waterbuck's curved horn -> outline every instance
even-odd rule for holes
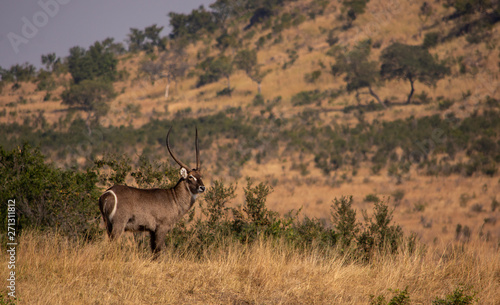
[[[195,139],[196,155],[196,170],[199,170],[200,168],[199,152],[198,137],[198,132],[196,127]]]
[[[167,133],[166,142],[167,148],[171,156],[178,164],[179,165],[187,170],[189,170],[189,167],[187,166],[177,158],[176,157],[171,150],[169,143],[169,135],[172,128],[172,126]]]

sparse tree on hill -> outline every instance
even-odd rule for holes
[[[12,65],[9,69],[0,69],[1,80],[5,82],[24,82],[32,80],[36,75],[36,68],[32,65],[27,62],[21,65],[19,64]]]
[[[225,28],[221,34],[220,36],[216,37],[217,45],[216,45],[223,53],[226,49],[230,48],[234,49],[239,45],[238,41],[237,36],[238,38],[238,33],[237,31],[230,33]]]
[[[221,74],[221,75],[227,79],[227,88],[229,91],[231,90],[230,85],[230,77],[233,72],[233,61],[231,57],[222,55],[216,59],[216,64]]]
[[[123,43],[119,42],[114,42],[114,38],[110,37],[109,37],[102,41],[102,45],[103,45],[105,49],[116,55],[124,54],[126,51],[125,47],[124,47]]]
[[[258,94],[261,94],[261,84],[264,78],[270,71],[261,71],[260,66],[257,62],[257,54],[256,50],[251,50],[245,49],[238,52],[235,57],[234,62],[237,68],[244,71],[250,79],[258,84]]]
[[[136,52],[141,50],[143,45],[146,38],[144,31],[134,28],[130,28],[130,33],[126,36],[128,36],[127,41],[128,41],[129,49],[130,52]]]
[[[63,92],[62,97],[62,103],[71,107],[75,107],[84,111],[87,113],[86,123],[89,134],[92,134],[91,127],[92,122],[97,122],[100,117],[106,115],[109,109],[109,105],[108,103],[115,95],[112,84],[109,82],[105,82],[98,80],[84,80],[77,84],[72,84],[69,89]]]
[[[163,29],[163,27],[159,27],[155,24],[154,24],[141,30],[134,28],[130,28],[130,32],[127,39],[129,46],[129,52],[145,51],[149,53],[153,52],[154,48],[156,47],[161,50],[165,50],[166,46],[166,39],[160,37],[160,33]]]
[[[80,47],[74,47],[70,49],[70,54],[67,59],[69,72],[71,73],[74,83],[77,84],[84,80],[89,80],[100,79],[103,81],[109,82],[114,81],[118,70],[116,69],[118,61],[113,53],[108,49],[106,45],[100,42],[95,42],[94,45],[90,46],[88,51]]]
[[[174,83],[177,84],[178,80],[184,76],[189,68],[189,64],[187,61],[185,52],[181,45],[174,45],[168,50],[166,54],[162,56],[161,60],[165,64],[163,64],[166,74],[167,84],[165,90],[165,98],[167,99],[169,95],[169,89],[172,82],[176,82]]]
[[[359,95],[359,89],[368,88],[368,93],[377,100],[377,102],[385,108],[385,104],[380,99],[373,89],[379,82],[379,71],[377,62],[368,60],[371,49],[371,40],[366,40],[359,43],[350,52],[339,52],[335,57],[337,62],[332,67],[332,74],[334,75],[345,74],[344,80],[347,82],[347,91],[351,92],[355,91],[357,98]]]
[[[218,27],[213,14],[205,9],[202,4],[198,9],[191,10],[193,11],[189,14],[186,14],[170,12],[168,15],[169,17],[169,22],[172,29],[170,34],[170,38],[174,39],[181,38],[185,38],[191,40],[195,40],[199,38],[201,32],[205,31],[209,33],[213,33]]]
[[[153,51],[154,47],[156,47],[161,50],[165,50],[166,46],[166,41],[160,37],[160,33],[163,29],[163,27],[159,27],[155,24],[152,25],[148,27],[146,27],[144,33],[145,33],[146,41],[144,48],[147,52],[149,52]]]
[[[228,80],[228,86],[229,84],[229,78],[232,72],[233,68],[233,63],[231,60],[231,58],[224,55],[220,55],[219,57],[208,57],[198,65],[198,68],[204,72],[200,75],[197,83],[197,87],[203,86],[207,84],[216,82],[222,77],[226,77]]]
[[[224,30],[226,27],[226,22],[229,17],[232,13],[233,9],[231,4],[235,1],[229,0],[219,0],[209,6],[213,10],[213,14],[218,25],[220,25]]]
[[[189,67],[184,50],[178,46],[172,46],[167,52],[162,54],[160,58],[156,59],[147,59],[142,62],[138,70],[148,78],[153,86],[157,80],[165,78],[167,82],[165,90],[165,98],[168,99],[170,86],[172,82],[177,82],[178,79],[184,76]]]
[[[42,55],[41,56],[41,61],[43,65],[45,65],[46,70],[54,71],[56,66],[60,64],[61,62],[60,57],[59,59],[56,55],[56,53],[48,53],[50,54]]]
[[[145,60],[141,62],[139,68],[139,72],[146,75],[153,86],[155,83],[155,81],[163,77],[164,75],[164,63],[158,60],[155,61],[150,59],[145,59]]]
[[[408,104],[410,103],[414,92],[414,84],[417,80],[422,83],[430,85],[434,85],[436,81],[442,78],[449,73],[449,68],[443,64],[438,62],[427,50],[421,46],[414,46],[398,43],[394,43],[382,51],[381,60],[382,64],[381,71],[382,78],[387,79],[401,79],[410,81],[411,89],[406,102]]]

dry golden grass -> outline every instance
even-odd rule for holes
[[[33,232],[24,232],[19,241],[17,271],[19,304],[287,304],[368,304],[370,295],[384,295],[390,298],[393,294],[387,289],[403,289],[407,287],[413,304],[430,304],[433,299],[449,294],[458,286],[471,287],[481,304],[500,304],[500,253],[498,248],[485,243],[433,246],[412,254],[405,251],[393,257],[379,256],[370,264],[352,263],[337,255],[332,254],[327,257],[315,251],[308,253],[299,253],[280,243],[258,242],[252,245],[228,244],[218,249],[209,250],[199,258],[189,253],[175,252],[170,248],[163,253],[159,260],[153,261],[148,253],[135,247],[113,244],[103,240],[90,244],[71,242],[56,234]]]

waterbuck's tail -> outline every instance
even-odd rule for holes
[[[116,212],[118,200],[116,195],[114,191],[110,189],[103,193],[99,199],[99,206],[101,213],[108,235],[111,234],[112,228],[112,220]]]

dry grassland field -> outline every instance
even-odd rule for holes
[[[323,0],[219,1],[214,3],[229,5],[231,13],[221,21],[218,6],[182,15],[186,18],[206,18],[198,29],[195,21],[180,23],[168,34],[138,43],[98,42],[80,54],[95,65],[68,56],[40,71],[2,68],[0,88],[1,278],[10,278],[9,199],[16,202],[15,300],[9,295],[8,280],[0,286],[0,304],[462,304],[500,304],[500,73],[500,4],[496,1],[406,1],[402,0],[332,1]],[[203,180],[207,189],[168,237],[163,252],[156,258],[149,252],[149,234],[128,233],[118,242],[109,242],[101,218],[97,198],[115,182],[145,188],[172,186],[179,179],[178,168],[165,148],[165,136],[172,125],[171,144],[177,155],[188,164],[195,165],[194,130],[198,128]],[[351,231],[353,239],[347,242],[333,208],[338,199],[350,197],[358,228]],[[225,197],[222,214],[210,228],[210,196],[221,180],[225,187],[234,187],[234,195]],[[397,231],[397,239],[375,234],[378,206],[388,207],[391,228]],[[249,192],[264,200],[259,220],[249,213]],[[286,223],[290,211],[299,212],[293,222]],[[269,192],[259,197],[257,186],[266,186]]]

